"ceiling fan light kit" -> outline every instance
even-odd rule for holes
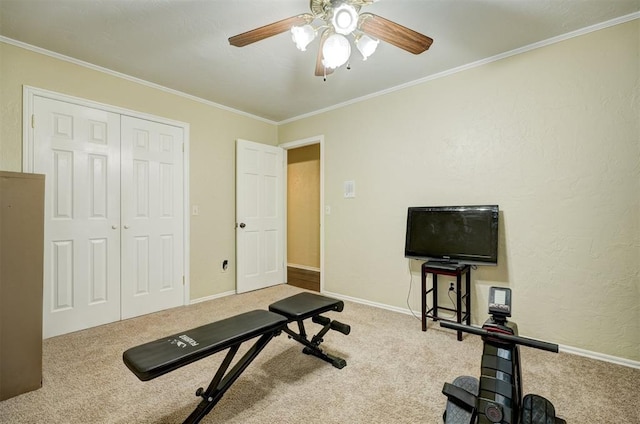
[[[281,33],[290,30],[293,41],[299,50],[304,51],[320,32],[320,43],[316,64],[315,75],[325,77],[335,69],[348,62],[351,54],[351,43],[347,37],[351,36],[355,45],[365,60],[375,52],[380,40],[388,43],[414,54],[419,54],[427,50],[433,42],[431,38],[387,19],[370,13],[359,14],[360,8],[378,0],[310,0],[311,13],[291,17],[229,38],[230,45],[241,47]],[[312,24],[316,21],[320,22],[316,28]]]

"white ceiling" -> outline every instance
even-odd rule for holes
[[[309,1],[303,0],[0,0],[0,36],[92,64],[275,122],[280,122],[417,81],[488,58],[608,21],[639,17],[640,0],[381,0],[362,9],[394,21],[431,37],[435,42],[428,51],[417,56],[382,42],[374,55],[364,62],[356,50],[352,53],[351,70],[340,68],[325,81],[314,74],[318,40],[314,41],[305,53],[297,50],[287,32],[242,48],[229,46],[228,37],[282,19],[309,11]]]

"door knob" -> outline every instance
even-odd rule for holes
[[[112,225],[112,227],[111,228],[115,230],[116,228],[117,230],[117,226],[116,225]]]
[[[129,229],[129,227],[130,226],[126,225],[125,224],[124,229]]]
[[[241,228],[245,228],[246,226],[246,224],[244,223],[240,223],[239,226]]]

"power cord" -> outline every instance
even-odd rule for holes
[[[421,318],[416,315],[412,309],[409,301],[411,293],[411,289],[413,284],[413,275],[411,271],[411,260],[407,261],[408,266],[408,270],[410,275],[409,286],[408,295],[407,293],[406,303],[408,308],[410,312],[417,320],[421,321]]]
[[[452,305],[453,312],[451,316],[447,319],[452,319],[457,317],[457,312],[456,303],[452,297],[452,293],[457,294],[452,282],[451,284],[450,282],[450,286],[448,290],[448,296],[451,301]]]
[[[406,302],[408,309],[413,317],[421,321],[421,318],[415,314],[411,307],[410,303],[410,299],[413,282],[413,275],[411,271],[411,261],[407,261],[408,265],[408,270],[410,275],[409,286]],[[452,319],[457,317],[457,312],[456,303],[451,296],[452,293],[457,294],[454,287],[453,283],[450,283],[450,286],[448,290],[448,296],[451,301],[452,305],[453,312],[450,316],[446,316],[442,318],[448,319]],[[429,308],[427,304],[427,311]]]

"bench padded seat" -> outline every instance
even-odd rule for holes
[[[123,355],[123,360],[127,367],[142,381],[150,380],[210,355],[261,335],[279,330],[286,324],[287,320],[284,316],[263,310],[254,310],[157,340],[128,349]]]
[[[344,307],[343,301],[307,292],[304,292],[281,300],[274,303],[269,306],[269,310],[278,314],[286,316],[291,321],[303,320],[328,311],[336,311],[341,312]]]

